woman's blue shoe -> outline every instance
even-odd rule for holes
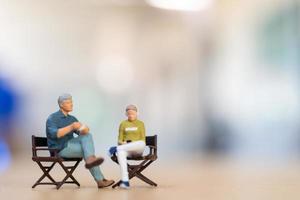
[[[128,181],[121,181],[120,185],[118,186],[121,188],[125,189],[129,189],[130,186]]]
[[[117,151],[117,147],[115,146],[114,146],[110,148],[109,151],[110,157],[114,155]]]

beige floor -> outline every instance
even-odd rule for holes
[[[206,160],[178,162],[173,161],[173,165],[169,162],[165,162],[159,161],[144,172],[144,173],[160,185],[156,188],[147,185],[137,179],[131,180],[131,190],[111,189],[97,189],[88,172],[84,168],[82,163],[74,174],[81,184],[81,188],[71,185],[65,185],[60,190],[56,190],[53,186],[40,186],[31,190],[31,186],[34,182],[41,174],[39,168],[30,160],[30,156],[24,156],[14,160],[11,169],[0,175],[0,198],[4,200],[24,199],[45,199],[52,200],[70,199],[74,200],[105,199],[132,200],[149,199],[183,199],[190,200],[231,199],[246,199],[253,200],[264,199],[278,200],[276,199],[295,200],[300,200],[300,163],[296,162],[279,167],[275,167],[259,165],[255,167],[248,165],[236,165],[229,161],[210,161]],[[118,167],[110,161],[106,161],[103,165],[102,168],[107,178],[118,179]],[[56,178],[62,177],[62,171],[56,168],[54,172]]]

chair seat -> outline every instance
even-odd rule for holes
[[[131,157],[127,157],[127,160],[137,161],[148,160],[156,160],[156,156],[151,154],[150,155],[140,156]],[[117,160],[117,155],[116,157],[115,155],[111,157],[112,160],[116,162]]]
[[[136,161],[141,160],[151,160],[155,159],[155,155],[146,155],[144,156],[139,156],[131,157],[127,157],[128,160],[138,160]]]
[[[43,162],[55,162],[59,161],[59,158],[57,157],[44,157],[38,156],[34,156],[33,155],[32,160],[36,162],[38,161]]]
[[[135,156],[133,157],[127,157],[127,160],[144,160],[146,156]]]
[[[78,158],[63,158],[62,156],[63,161],[80,161],[84,158],[76,157]]]
[[[49,162],[64,161],[80,161],[83,159],[81,158],[66,158],[50,156],[49,157],[33,156],[32,159],[34,161]]]

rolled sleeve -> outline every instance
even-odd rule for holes
[[[46,129],[47,137],[51,138],[52,139],[57,139],[58,126],[57,125],[52,119],[48,119],[46,123]]]

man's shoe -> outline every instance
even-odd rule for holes
[[[91,156],[87,158],[86,161],[85,167],[88,169],[92,168],[93,167],[98,166],[102,164],[104,160],[104,158],[100,157],[98,158],[94,156]]]
[[[100,181],[97,181],[98,188],[101,188],[108,187],[114,184],[114,182],[115,181],[111,180],[104,179]]]
[[[120,188],[125,189],[129,189],[130,186],[128,181],[121,181],[120,185],[119,186]]]

